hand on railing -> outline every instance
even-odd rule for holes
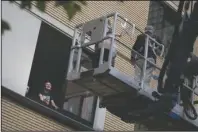
[[[135,58],[132,57],[131,59],[131,63],[135,69],[136,66],[136,64],[135,66],[136,62]]]
[[[152,49],[154,54],[157,56],[162,57],[164,53],[164,45],[158,42],[156,38],[153,38],[149,36],[149,40],[151,41],[149,44],[149,45]],[[158,56],[156,52],[160,52]]]
[[[158,80],[159,76],[155,75],[152,75],[152,77],[154,80]]]

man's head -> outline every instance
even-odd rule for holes
[[[48,90],[51,90],[52,89],[52,85],[48,80],[45,84],[45,88]]]
[[[145,33],[151,36],[154,34],[154,30],[153,26],[149,25],[145,27]]]

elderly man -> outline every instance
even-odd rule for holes
[[[141,55],[144,56],[145,49],[146,35],[146,34],[150,36],[155,38],[154,33],[154,28],[151,26],[147,26],[145,29],[145,34],[141,34],[138,36],[137,37],[136,41],[132,48],[133,49],[131,53],[131,62],[133,66],[134,64],[135,70],[135,81],[137,81],[140,85],[141,78],[143,74],[144,60],[145,62],[144,58],[141,57],[137,55],[134,51],[135,51]],[[145,73],[144,84],[146,84],[147,86],[150,84],[151,76],[152,78],[152,73],[154,69],[154,67],[151,63],[147,62],[147,65]],[[156,62],[156,55],[153,50],[152,47],[149,46],[148,49],[148,61],[149,61],[155,64]],[[150,39],[149,42],[149,43],[153,43]],[[160,40],[156,40],[160,43],[161,43]]]

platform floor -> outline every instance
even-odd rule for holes
[[[127,106],[132,106],[138,102],[142,105],[138,106],[139,107],[146,107],[151,102],[156,100],[157,99],[152,96],[152,92],[158,90],[155,88],[151,88],[147,86],[140,90],[140,86],[138,86],[137,82],[135,82],[133,77],[129,76],[126,75],[120,72],[115,68],[112,67],[111,69],[104,73],[99,75],[93,76],[93,74],[94,70],[92,70],[86,71],[81,73],[81,75],[80,79],[73,81],[76,83],[84,87],[90,91],[94,94],[98,96],[103,97],[101,104],[105,107],[111,111],[110,109],[115,109],[119,110],[124,112],[117,112],[113,111],[111,112],[118,116],[124,115],[122,114],[127,112],[123,109],[128,109],[129,107]],[[183,107],[179,105],[177,105],[173,108],[172,112],[190,123],[198,127],[198,119],[194,120],[190,120],[184,115],[183,111]],[[137,100],[136,102],[132,102],[135,100],[136,96],[140,96],[139,95],[145,96],[143,100]]]

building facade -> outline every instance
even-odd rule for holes
[[[14,101],[7,97],[3,96],[2,97],[2,111],[1,109],[2,115],[2,131],[75,131],[75,128],[69,127],[71,126],[64,125],[50,118],[32,110]]]
[[[47,70],[41,75],[47,65],[37,65],[40,59],[42,61],[44,60],[51,65],[51,69],[56,69],[59,73],[53,73],[52,76],[55,75],[62,77],[66,77],[60,73],[66,74],[65,70],[58,70],[67,65],[66,61],[69,55],[64,52],[69,52],[69,46],[72,42],[73,30],[76,25],[114,12],[118,12],[122,16],[126,18],[131,22],[135,24],[137,28],[143,31],[146,25],[149,24],[153,25],[157,30],[157,34],[161,34],[161,39],[168,45],[171,35],[174,30],[172,24],[169,19],[165,17],[163,7],[157,6],[158,2],[144,1],[124,1],[123,3],[118,1],[87,1],[87,5],[82,7],[82,11],[76,14],[74,18],[70,21],[63,7],[54,7],[55,2],[50,0],[47,4],[45,13],[39,11],[36,7],[36,2],[32,2],[32,8],[29,10],[20,10],[18,2],[12,4],[6,1],[2,1],[2,18],[7,20],[11,26],[11,31],[6,32],[2,39],[3,39],[2,54],[3,59],[2,66],[2,77],[3,75],[2,86],[3,86],[25,98],[33,104],[36,105],[33,99],[26,95],[27,87],[35,87],[40,86],[41,80],[47,76],[44,75],[50,75]],[[148,129],[137,124],[127,123],[123,121],[118,117],[112,114],[104,108],[99,108],[99,99],[93,95],[87,96],[82,95],[81,93],[87,92],[83,87],[70,83],[61,82],[57,82],[55,78],[51,77],[50,80],[55,80],[56,87],[62,87],[56,90],[56,93],[62,93],[59,95],[55,95],[56,100],[64,110],[64,111],[59,112],[65,116],[59,115],[61,118],[56,117],[57,112],[51,112],[55,118],[50,118],[50,113],[47,115],[43,115],[41,111],[45,111],[44,108],[35,108],[36,111],[31,109],[34,107],[28,107],[21,104],[10,97],[8,93],[2,98],[2,130],[5,131],[17,130],[21,131],[36,130],[66,130],[70,131],[79,130],[88,130],[123,131],[146,130]],[[118,46],[118,55],[115,67],[121,71],[129,75],[133,75],[134,70],[131,67],[130,63],[122,58],[130,58],[130,50],[126,50],[123,46]],[[121,41],[131,48],[135,40],[136,39],[131,40],[124,35],[121,39]],[[177,6],[164,2],[159,2],[167,8],[168,12],[173,12]],[[71,125],[71,123],[60,123],[60,120],[64,120],[64,116],[73,120],[73,123],[79,125]],[[47,61],[47,57],[53,58],[55,54],[60,57],[60,61],[51,60]],[[59,49],[55,49],[53,43],[60,43]],[[30,89],[31,93],[38,93],[40,90]],[[196,44],[194,49],[198,55],[198,45]],[[163,60],[158,59],[158,65],[162,64]],[[39,59],[35,56],[41,56],[41,52],[43,56],[47,56]],[[151,85],[156,87],[156,81],[153,81]],[[44,50],[47,46],[54,50]],[[59,62],[63,67],[56,68]],[[53,65],[50,61],[54,61],[57,65]],[[137,32],[134,37],[141,33]],[[152,14],[157,12],[162,14]],[[66,63],[61,63],[63,59]],[[42,67],[39,72],[38,67]],[[20,78],[16,77],[21,74]],[[59,83],[65,84],[60,86]],[[164,19],[163,24],[161,19]],[[164,18],[157,18],[160,16]],[[12,67],[14,63],[15,68]],[[41,76],[39,81],[38,77]],[[67,46],[63,45],[67,43]],[[49,53],[53,56],[48,55]]]

